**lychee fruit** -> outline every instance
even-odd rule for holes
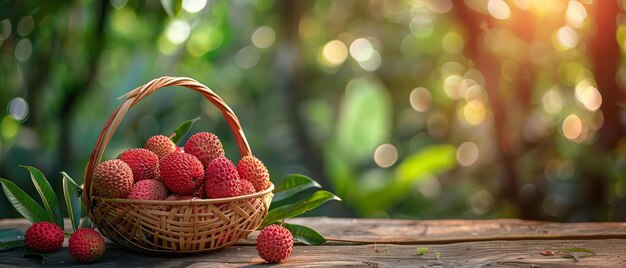
[[[237,181],[238,185],[238,192],[237,196],[240,196],[252,194],[256,192],[256,191],[252,183],[246,180],[241,179]]]
[[[204,199],[205,197],[205,183],[202,183],[198,188],[192,195],[192,196],[200,199]]]
[[[134,184],[130,194],[129,193],[128,199],[153,200],[163,200],[167,198],[167,190],[165,186],[160,181],[152,180],[143,180],[137,182]]]
[[[230,160],[224,157],[220,157],[211,161],[207,166],[205,173],[206,184],[205,185],[206,196],[209,198],[221,198],[237,196],[239,193],[239,187],[238,182],[240,179],[236,168]]]
[[[108,160],[101,163],[97,166],[93,174],[93,183],[95,188],[100,196],[108,198],[126,198],[131,191],[134,180],[133,179],[133,173],[128,164],[119,159],[114,159],[112,160]]]
[[[156,135],[149,138],[145,143],[144,148],[149,150],[155,153],[160,159],[173,152],[176,150],[176,145],[172,142],[170,138],[162,135]]]
[[[170,190],[175,193],[183,195],[192,195],[204,182],[204,171],[202,163],[195,157],[187,153],[175,152],[163,157],[159,163],[159,174],[164,185]]]
[[[58,251],[62,246],[64,238],[64,234],[62,229],[58,225],[48,222],[37,222],[30,226],[27,230],[25,234],[25,240],[27,248],[34,251],[41,253],[50,253]]]
[[[265,227],[260,233],[257,239],[257,243],[256,247],[260,257],[269,263],[278,263],[287,258],[291,253],[293,246],[293,237],[289,230],[282,226],[273,224]]]
[[[158,170],[157,169],[159,158],[156,154],[149,150],[142,148],[135,148],[127,150],[121,154],[118,158],[128,164],[132,171],[134,180],[136,182],[143,180],[150,179],[156,179]]]
[[[237,168],[240,178],[249,181],[253,184],[256,191],[262,191],[268,188],[270,179],[270,176],[268,170],[264,164],[260,160],[250,154],[249,156],[245,156],[238,162]]]
[[[200,132],[193,135],[189,138],[185,144],[184,148],[185,152],[193,155],[197,157],[205,168],[212,160],[225,155],[223,147],[218,137],[212,133],[206,132]]]
[[[73,233],[69,239],[69,251],[70,255],[74,257],[78,262],[87,263],[93,262],[97,260],[104,254],[105,248],[104,238],[98,233],[94,229],[88,228],[79,228]]]

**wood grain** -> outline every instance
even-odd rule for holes
[[[278,266],[289,267],[338,266],[411,267],[474,267],[478,266],[501,267],[626,267],[626,238],[603,239],[599,236],[622,236],[626,228],[625,223],[555,223],[514,220],[498,220],[468,221],[464,220],[418,221],[375,219],[298,218],[289,221],[313,227],[325,235],[347,240],[369,240],[377,244],[362,244],[334,242],[321,246],[295,245],[293,255]],[[105,256],[97,263],[99,267],[179,267],[183,266],[200,267],[210,267],[252,266],[263,263],[255,251],[254,240],[259,232],[255,232],[235,246],[215,252],[174,258],[138,254],[122,249],[109,242]],[[40,261],[34,258],[21,258],[23,248],[0,252],[0,267],[40,267]],[[597,255],[584,258],[577,262],[561,256],[543,256],[539,253],[546,250],[556,251],[579,246],[594,251]],[[51,257],[45,267],[78,266],[65,248]],[[24,220],[6,220],[0,220],[0,228],[18,228],[24,230],[30,225]],[[566,235],[574,237],[581,235],[598,235],[596,239],[540,239],[540,235]],[[438,243],[445,240],[473,239],[477,241]],[[416,247],[429,247],[425,255],[418,255]],[[530,235],[533,239],[521,239],[525,235]],[[440,259],[436,258],[435,252],[440,252]],[[514,240],[506,240],[509,235]],[[496,240],[482,241],[491,238]]]
[[[444,245],[424,245],[430,249],[424,255],[417,255],[416,246],[383,244],[369,245],[296,246],[291,256],[279,266],[292,267],[337,266],[411,267],[466,267],[487,266],[498,267],[502,266],[541,267],[626,267],[626,240],[620,239],[608,240],[581,240],[559,241],[549,240],[527,241],[490,241],[459,243]],[[155,267],[212,266],[219,267],[242,266],[262,264],[262,259],[257,255],[255,247],[251,245],[242,245],[234,246],[215,252],[175,258],[133,254],[109,243],[104,257],[97,263],[99,267]],[[34,258],[21,258],[22,249],[0,252],[0,267],[10,267],[39,266],[40,261]],[[583,258],[576,263],[572,259],[556,256],[541,256],[540,252],[546,250],[557,250],[572,247],[583,247],[594,251],[599,255]],[[66,247],[54,255],[46,265],[47,267],[70,266],[78,265],[69,254]],[[436,258],[435,252],[440,252],[440,259]]]

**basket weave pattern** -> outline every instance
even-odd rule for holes
[[[161,88],[171,86],[181,86],[199,92],[222,112],[234,134],[241,156],[252,155],[251,151],[237,117],[221,98],[208,88],[191,78],[162,77],[153,80],[131,91],[124,96],[124,102],[111,114],[98,138],[85,172],[83,200],[88,208],[91,220],[104,235],[121,246],[137,251],[152,253],[167,253],[180,254],[210,251],[234,244],[238,240],[245,237],[252,231],[258,228],[267,214],[272,197],[273,184],[264,191],[244,196],[216,199],[204,199],[169,201],[165,200],[141,200],[106,198],[98,197],[91,181],[95,167],[100,161],[106,147],[128,110],[145,97]]]

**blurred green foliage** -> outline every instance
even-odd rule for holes
[[[623,16],[623,1],[592,3],[588,1],[415,0],[407,1],[190,1],[89,0],[64,2],[0,0],[0,106],[8,108],[0,114],[0,175],[29,190],[28,174],[18,164],[36,166],[47,175],[59,196],[62,177],[53,175],[63,170],[79,179],[102,126],[124,93],[158,76],[189,76],[218,92],[238,115],[254,153],[268,165],[274,179],[293,172],[311,175],[346,201],[325,206],[318,214],[337,216],[424,218],[453,218],[516,217],[553,220],[626,220],[626,148],[622,108],[626,69],[620,60],[626,46],[626,25],[621,20],[615,25],[617,15]],[[153,134],[172,134],[180,121],[200,115],[192,131],[212,131],[221,138],[229,157],[238,162],[239,156],[230,130],[217,109],[190,90],[163,89],[138,104],[126,116],[103,158],[113,158],[126,149],[139,146]],[[1,203],[0,218],[16,216],[5,201]]]

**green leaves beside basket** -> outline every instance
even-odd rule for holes
[[[304,213],[312,210],[329,201],[334,200],[340,201],[341,199],[332,193],[324,190],[318,190],[306,198],[298,199],[301,195],[307,193],[309,189],[321,188],[321,185],[314,180],[306,176],[298,174],[292,174],[286,176],[280,184],[276,185],[274,192],[275,195],[273,199],[268,213],[259,229],[271,224],[277,223],[289,218],[295,217]],[[283,226],[290,230],[295,240],[302,242],[308,245],[317,245],[325,243],[326,239],[316,231],[308,227],[300,225],[283,223]]]
[[[260,228],[275,223],[279,223],[289,218],[295,217],[312,210],[331,200],[341,200],[336,195],[324,190],[317,190],[305,198],[299,198],[313,189],[321,189],[320,183],[304,175],[293,174],[285,176],[281,183],[276,186],[275,195],[269,211]],[[29,171],[34,185],[42,201],[43,207],[10,180],[0,178],[0,183],[6,196],[13,207],[26,219],[32,223],[43,221],[52,222],[64,229],[63,219],[60,208],[60,201],[42,172],[32,166],[22,166]],[[79,227],[81,220],[81,204],[80,197],[82,189],[66,172],[61,172],[63,184],[63,195],[74,232]],[[291,231],[295,239],[309,245],[317,245],[325,243],[326,239],[316,231],[308,227],[300,225],[283,223],[285,227]],[[24,246],[24,233],[14,229],[0,230],[0,250],[7,250],[12,248]],[[83,223],[87,222],[89,218],[84,218]]]
[[[44,221],[54,223],[64,230],[64,223],[60,208],[60,201],[47,179],[38,169],[30,166],[21,166],[29,171],[31,179],[40,197],[43,206],[38,203],[24,191],[11,181],[4,178],[0,178],[0,183],[7,198],[13,207],[26,219],[32,223],[40,222]],[[72,229],[75,231],[79,226],[81,215],[81,208],[80,195],[82,190],[80,186],[64,172],[61,172],[63,187],[63,192],[68,214],[72,223]],[[23,231],[15,229],[0,230],[0,251],[25,246],[25,235]],[[42,265],[46,262],[51,254],[44,254],[25,250],[23,256],[38,256],[42,258]]]

